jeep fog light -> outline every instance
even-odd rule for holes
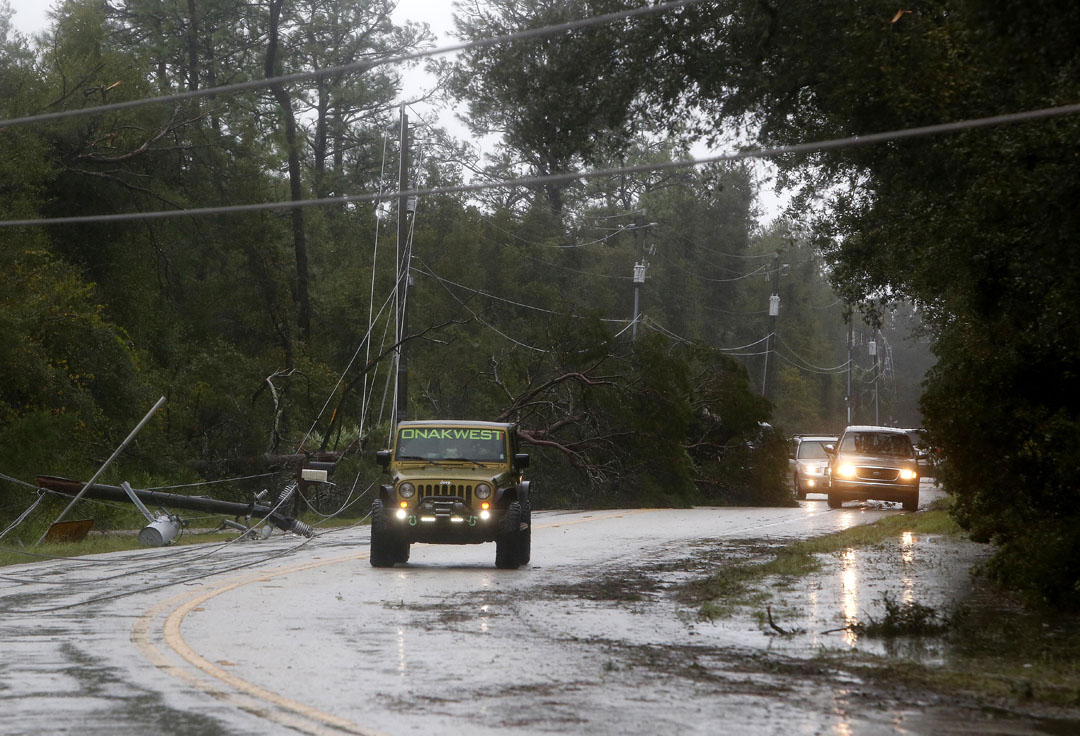
[[[490,513],[487,509],[480,511],[479,516],[480,519],[485,521],[489,519],[490,517]]]
[[[407,512],[405,508],[401,508],[397,510],[396,515],[398,519],[403,520],[407,518]]]
[[[492,490],[488,484],[484,483],[480,483],[475,487],[474,494],[477,499],[484,499],[490,497]]]
[[[901,480],[910,481],[916,479],[916,474],[914,470],[905,468],[900,471],[899,476]]]
[[[855,466],[848,464],[841,464],[837,470],[837,474],[842,477],[849,478],[855,477],[856,473]]]

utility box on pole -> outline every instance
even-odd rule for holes
[[[769,389],[771,381],[771,374],[775,369],[771,364],[770,357],[775,348],[775,337],[776,325],[780,304],[779,288],[780,272],[780,254],[778,250],[774,257],[773,264],[770,276],[771,282],[771,294],[769,298],[768,317],[768,331],[765,342],[764,369],[762,378],[761,395],[769,399]]]
[[[635,263],[633,271],[634,297],[634,308],[632,326],[632,340],[636,340],[639,309],[639,304],[640,288],[644,284],[646,271],[648,265],[644,258],[642,261]]]

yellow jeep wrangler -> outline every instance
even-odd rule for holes
[[[496,567],[514,569],[529,562],[531,554],[531,518],[530,483],[524,480],[522,470],[528,466],[529,456],[520,452],[515,424],[461,420],[402,421],[396,428],[392,449],[377,451],[377,460],[391,477],[391,482],[380,487],[379,496],[373,503],[371,516],[370,565],[383,568],[408,560],[411,543],[472,544],[494,541],[496,545]]]

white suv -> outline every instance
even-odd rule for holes
[[[834,435],[797,435],[792,440],[793,444],[789,460],[789,467],[792,473],[794,491],[797,498],[805,499],[808,493],[828,493],[829,456],[827,446],[835,446],[839,438]]]

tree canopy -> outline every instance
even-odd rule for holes
[[[792,209],[812,225],[812,243],[826,260],[832,284],[847,302],[879,315],[901,299],[913,302],[933,341],[937,362],[928,377],[922,407],[932,436],[950,458],[942,478],[957,497],[956,516],[976,537],[998,543],[994,568],[1001,578],[1056,603],[1080,605],[1080,497],[1072,477],[1079,431],[1076,312],[1080,271],[1072,252],[1077,235],[1077,146],[1080,118],[1071,116],[867,145],[851,145],[776,159],[785,181],[798,192]],[[598,66],[631,57],[652,71],[620,80],[627,118],[607,118],[604,125],[616,131],[643,108],[654,119],[719,141],[739,131],[766,145],[800,144],[954,122],[1075,103],[1078,93],[1080,6],[1064,0],[1011,4],[980,0],[942,0],[899,7],[885,2],[842,0],[810,4],[739,0],[698,3],[641,19],[641,30],[575,52]],[[562,12],[595,13],[630,7],[628,2],[562,3]],[[510,75],[487,51],[468,68],[498,80]],[[559,75],[559,50],[547,49],[547,76]],[[548,12],[544,3],[524,2],[511,4]],[[468,19],[462,30],[474,35],[484,32]],[[517,17],[505,11],[498,17],[503,24]]]
[[[358,480],[379,475],[371,454],[387,437],[393,386],[395,256],[399,245],[411,248],[408,334],[410,415],[515,420],[535,456],[532,467],[550,505],[791,503],[777,421],[836,423],[842,376],[792,371],[777,378],[776,407],[763,396],[756,360],[738,348],[762,342],[769,264],[778,258],[800,276],[784,283],[794,331],[798,305],[836,302],[806,239],[759,231],[753,209],[755,178],[745,165],[720,165],[667,173],[633,173],[550,188],[510,187],[472,197],[453,192],[423,197],[407,215],[408,243],[395,243],[396,201],[194,216],[184,210],[392,191],[399,152],[391,134],[402,92],[401,68],[378,66],[368,71],[87,114],[0,129],[0,220],[172,211],[172,218],[0,228],[0,443],[0,522],[18,516],[30,500],[17,483],[45,473],[87,478],[161,394],[169,401],[108,474],[148,485],[231,475],[266,453],[339,451]],[[432,42],[423,25],[394,25],[387,1],[239,3],[213,0],[174,5],[136,0],[108,3],[68,0],[38,44],[10,31],[8,6],[0,6],[0,120],[108,105],[399,55]],[[645,69],[637,61],[615,60],[585,90],[586,73],[548,78],[542,54],[498,94],[457,81],[455,88],[474,96],[476,128],[508,130],[500,155],[481,163],[433,121],[414,117],[409,186],[455,186],[473,174],[507,179],[523,172],[566,172],[586,163],[611,168],[685,157],[686,142],[617,108],[638,103],[620,89]],[[823,366],[842,362],[842,345],[820,346],[809,337],[843,329],[839,311],[805,311],[790,349]],[[588,109],[565,110],[561,138],[545,151],[543,112],[569,93]],[[535,118],[513,134],[516,86],[534,78],[546,95],[527,111]],[[613,27],[598,29],[576,49],[548,45],[563,61],[623,34]],[[791,412],[782,398],[805,379],[812,383]],[[647,282],[634,288],[634,264],[642,264]]]

